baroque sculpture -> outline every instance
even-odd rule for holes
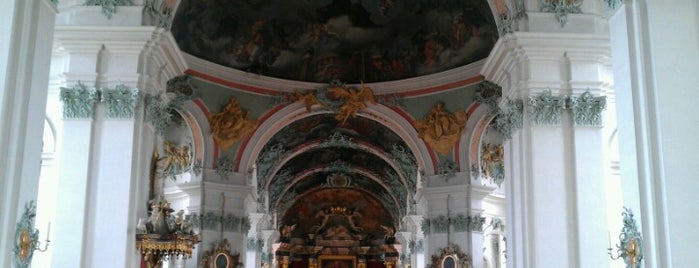
[[[214,140],[223,150],[227,150],[235,143],[241,139],[246,135],[254,131],[258,125],[258,121],[250,117],[248,111],[241,108],[237,99],[235,98],[231,98],[228,104],[225,106],[223,111],[209,116],[210,127],[213,135]]]
[[[188,146],[178,146],[172,142],[168,141],[164,141],[164,150],[165,156],[157,160],[159,168],[158,172],[163,175],[173,176],[184,172],[190,169],[191,159],[189,148]]]
[[[482,146],[481,161],[481,169],[485,178],[491,179],[499,185],[504,181],[504,149],[502,144],[493,144],[487,143]]]
[[[438,102],[430,111],[424,119],[415,121],[414,125],[420,137],[435,150],[441,154],[446,155],[458,140],[465,125],[468,117],[465,111],[459,110],[454,113],[451,113],[445,109],[443,102]]]
[[[358,91],[356,88],[333,87],[328,89],[328,96],[335,99],[343,99],[344,103],[340,107],[338,113],[334,118],[343,123],[344,124],[349,117],[354,117],[356,113],[363,110],[367,107],[365,102],[369,102],[376,105],[376,101],[373,95],[373,91],[368,87],[362,85]]]

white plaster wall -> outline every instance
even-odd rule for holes
[[[692,0],[682,0],[670,2],[655,0],[648,0],[647,5],[650,47],[653,75],[652,73],[654,91],[656,95],[659,135],[656,139],[660,142],[661,150],[660,155],[663,178],[656,178],[664,181],[669,233],[670,253],[672,267],[695,267],[699,262],[699,255],[695,253],[699,239],[699,202],[696,198],[696,194],[699,190],[699,169],[696,162],[699,149],[699,107],[696,103],[699,99],[699,2]]]

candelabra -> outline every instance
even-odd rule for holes
[[[616,247],[616,256],[612,253],[611,240],[610,243],[609,248],[607,248],[610,258],[614,260],[618,259],[622,259],[626,262],[627,268],[635,268],[640,267],[640,264],[643,258],[642,245],[642,239],[640,233],[637,228],[636,222],[633,218],[633,214],[630,209],[623,207],[624,211],[622,213],[624,226],[623,226],[621,234],[619,236],[620,243],[615,245]]]
[[[51,242],[49,238],[50,232],[50,222],[48,226],[46,238],[42,249],[42,244],[39,240],[39,231],[34,228],[34,221],[36,214],[36,206],[33,200],[25,205],[25,211],[17,224],[15,236],[15,243],[13,251],[15,267],[21,268],[25,268],[30,266],[34,251],[37,250],[41,252],[45,252]]]

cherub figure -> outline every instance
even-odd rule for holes
[[[335,118],[337,120],[344,124],[348,118],[355,116],[357,112],[364,110],[368,106],[364,103],[368,101],[373,104],[377,104],[371,88],[361,85],[359,91],[355,88],[346,89],[342,87],[333,87],[328,89],[329,98],[338,99],[344,99],[344,103],[340,108]]]

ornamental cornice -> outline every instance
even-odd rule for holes
[[[611,45],[608,36],[595,34],[561,33],[521,32],[516,32],[503,36],[497,41],[485,63],[481,72],[485,78],[499,85],[507,85],[508,74],[527,61],[539,59],[546,60],[559,60],[564,54],[571,60],[595,61],[606,64],[610,63]]]
[[[110,44],[129,45],[140,45],[140,48],[149,40],[153,37],[156,27],[150,26],[85,26],[63,25],[55,25],[54,40],[63,44],[73,44],[77,45],[82,44],[90,45],[99,44],[104,44],[108,47]]]

